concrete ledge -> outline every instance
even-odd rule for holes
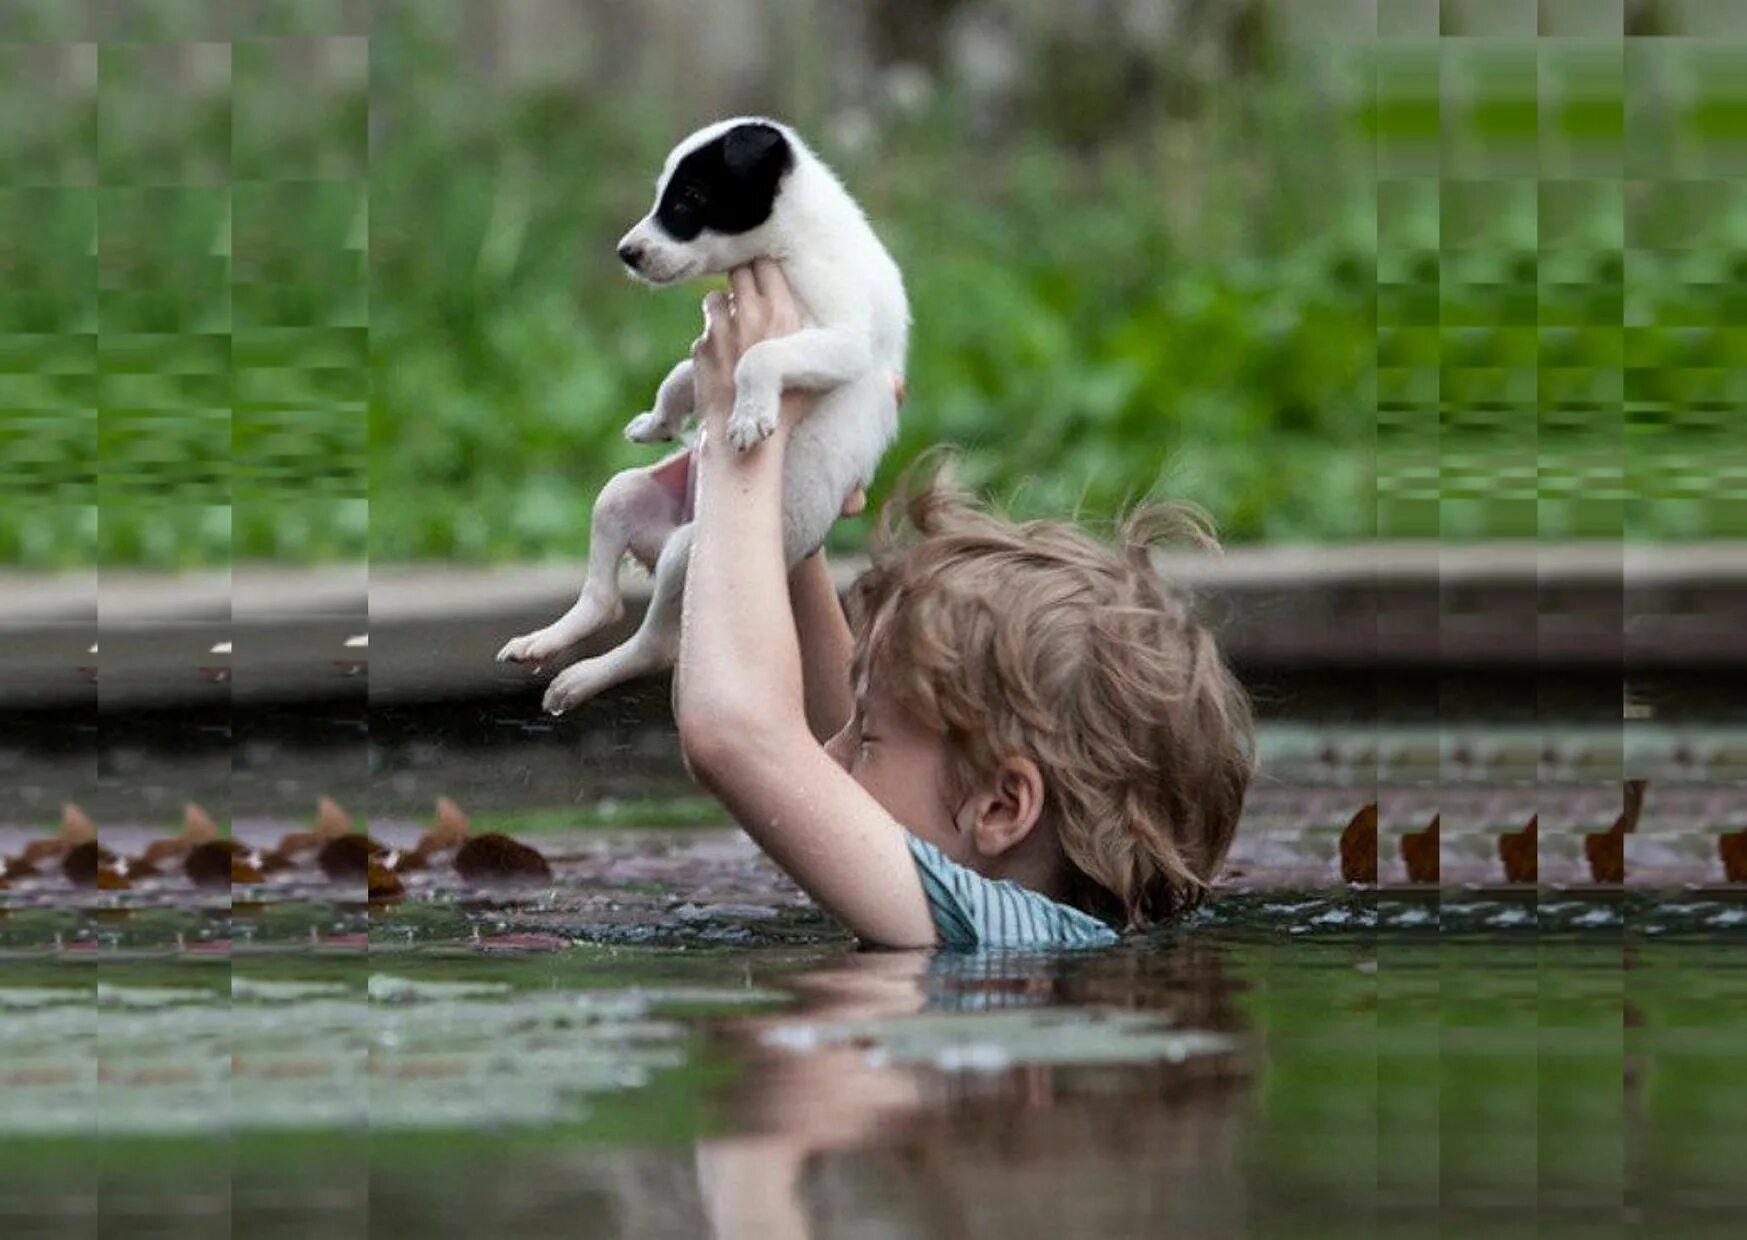
[[[12,708],[88,704],[104,707],[342,698],[414,701],[532,691],[530,674],[491,661],[505,639],[554,619],[573,599],[584,571],[580,562],[495,568],[423,565],[286,570],[254,567],[183,577],[103,573],[51,578],[0,576],[0,700]],[[1221,557],[1190,553],[1160,554],[1160,571],[1195,592],[1239,668],[1385,669],[1392,667],[1747,668],[1747,543],[1634,548],[1603,544],[1383,544],[1343,547],[1240,549]],[[598,650],[618,641],[640,618],[649,587],[646,574],[626,569],[627,620],[589,645]],[[864,565],[846,559],[833,567],[845,585]]]

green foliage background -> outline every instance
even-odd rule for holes
[[[602,46],[579,48],[575,73],[514,86],[476,71],[460,4],[284,5],[134,5],[132,23],[93,32],[94,8],[31,3],[0,53],[0,453],[9,480],[0,520],[0,564],[189,566],[241,559],[517,559],[580,554],[592,498],[609,473],[652,456],[619,436],[696,331],[700,288],[651,292],[624,279],[612,243],[648,206],[649,180],[674,140],[716,114],[761,109],[794,120],[847,179],[906,271],[915,323],[904,430],[880,483],[935,441],[962,445],[966,476],[1023,512],[1101,517],[1148,493],[1201,502],[1233,542],[1423,537],[1706,538],[1747,534],[1747,457],[1731,424],[1742,403],[1747,230],[1739,44],[1564,31],[1472,40],[1409,28],[1359,40],[1286,38],[1278,5],[1252,5],[1215,71],[1180,49],[1026,32],[1017,91],[993,119],[969,85],[939,74],[850,118],[821,23],[771,17],[777,69],[745,99],[700,100],[675,86],[684,66],[643,78],[605,75]]]

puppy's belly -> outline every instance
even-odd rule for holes
[[[877,375],[870,374],[823,395],[792,433],[785,460],[784,493],[784,553],[792,566],[820,546],[851,490],[869,483],[887,446],[895,435],[897,411],[890,376],[883,370]]]

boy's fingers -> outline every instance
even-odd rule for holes
[[[772,305],[780,304],[787,292],[787,288],[780,269],[773,260],[767,257],[759,257],[753,261],[751,265],[754,284],[762,297]]]
[[[715,291],[706,296],[703,303],[705,323],[705,332],[698,342],[697,351],[719,365],[728,365],[731,359],[731,316],[727,293]]]
[[[750,265],[742,265],[731,270],[729,274],[729,282],[736,301],[736,309],[744,310],[747,303],[757,298],[759,294],[757,283]]]
[[[734,317],[736,352],[742,352],[761,339],[765,322],[765,307],[750,266],[740,266],[730,272],[730,283],[734,293],[735,313]]]
[[[842,517],[852,517],[860,514],[866,507],[866,494],[863,488],[858,487],[851,492],[842,505],[841,512]]]

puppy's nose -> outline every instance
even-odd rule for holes
[[[626,243],[620,245],[617,250],[617,255],[625,265],[634,269],[639,267],[644,253],[643,248],[635,243]]]

